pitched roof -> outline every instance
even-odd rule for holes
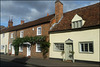
[[[67,30],[68,29],[72,29],[71,26],[71,21],[76,14],[77,14],[81,17],[82,17],[83,20],[85,20],[85,23],[82,28],[85,27],[93,26],[98,25],[100,25],[100,3],[96,3],[96,4],[88,6],[74,10],[64,13],[63,16],[64,16],[60,23],[55,25],[52,29],[51,32],[58,31]]]
[[[15,26],[4,29],[0,31],[0,33],[8,32],[9,31],[13,31],[21,29],[26,28],[33,26],[35,26],[41,24],[47,23],[51,21],[50,20],[56,15],[53,14],[48,16],[32,21],[30,21],[26,23]]]

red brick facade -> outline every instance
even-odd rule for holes
[[[17,37],[20,37],[20,31],[24,31],[24,37],[27,36],[37,36],[37,27],[40,27],[41,25],[41,31],[42,35],[47,37],[47,41],[49,41],[49,37],[48,32],[50,29],[50,23],[45,23],[47,24],[43,24],[35,26],[28,28],[17,31]],[[31,48],[31,57],[43,58],[42,53],[43,52],[36,52],[36,43],[34,46],[32,43]],[[27,56],[27,46],[23,46],[23,52],[19,52],[19,56]],[[34,27],[34,31],[33,29]]]
[[[46,41],[49,41],[49,36],[48,32],[50,31],[50,28],[52,25],[60,20],[63,14],[63,4],[59,1],[55,3],[55,14],[51,15],[47,14],[47,16],[34,21],[28,22],[29,23],[24,23],[24,21],[21,21],[21,24],[17,26],[15,26],[11,28],[9,28],[10,31],[14,31],[12,30],[16,31],[16,37],[14,38],[19,37],[20,37],[20,31],[23,31],[24,32],[23,36],[25,37],[26,36],[34,36],[32,37],[37,36],[37,27],[41,27],[41,35],[48,37],[46,39]],[[42,52],[36,52],[36,44],[33,45],[32,43],[31,46],[30,50],[31,50],[30,56],[32,57],[43,58]],[[27,45],[24,45],[23,47],[23,51],[21,52],[19,52],[19,56],[21,56],[26,57],[27,55]],[[49,53],[47,54],[48,56],[49,58]],[[11,39],[10,36],[9,39]],[[11,50],[8,51],[11,52]],[[11,42],[14,40],[10,41]]]

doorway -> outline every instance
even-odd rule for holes
[[[65,41],[65,51],[64,49],[65,53],[65,60],[69,61],[73,61],[74,60],[74,56],[73,45],[73,41],[70,39],[69,39]]]
[[[12,48],[12,54],[15,54],[15,50],[13,45]]]
[[[27,56],[31,56],[31,45],[27,45]]]

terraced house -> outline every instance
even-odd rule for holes
[[[7,54],[8,53],[8,49],[9,37],[9,32],[5,32],[7,31],[7,28],[6,28],[1,31],[0,32],[0,54]]]
[[[50,29],[51,23],[54,21],[50,20],[55,16],[53,15],[49,15],[51,16],[47,16],[34,21],[29,21],[31,22],[24,23],[24,21],[22,20],[20,25],[14,26],[10,28],[9,39],[9,53],[13,52],[11,53],[14,54],[14,50],[13,46],[11,50],[11,47],[12,41],[17,37],[18,38],[22,38],[26,36],[38,36],[42,35],[47,37],[47,39],[45,40],[49,41],[49,37],[48,32]],[[37,44],[33,46],[33,45],[28,42],[23,43],[26,45],[24,46],[20,46],[19,49],[19,55],[22,56],[26,56],[37,57],[42,58],[42,53],[40,49],[40,44]]]
[[[60,1],[56,3],[57,7],[59,7],[58,10],[61,10],[58,15],[62,15],[61,21],[56,23],[55,26],[51,29],[49,33],[50,33],[50,44],[51,42],[49,56],[51,58],[62,59],[66,61],[66,60],[68,61],[72,61],[74,62],[75,60],[80,61],[85,61],[100,62],[100,9],[99,11],[100,7],[100,3],[99,3],[92,5],[77,9],[64,13],[61,12],[63,12],[62,8],[63,5]],[[59,6],[57,5],[58,3],[59,5]]]
[[[63,59],[65,61],[73,61],[73,62],[77,60],[80,61],[85,61],[100,62],[100,54],[99,56],[100,50],[100,37],[99,39],[100,33],[100,14],[99,10],[100,6],[100,3],[99,3],[92,5],[77,9],[64,13],[63,12],[63,3],[62,3],[58,0],[56,0],[55,5],[55,14],[49,15],[48,15],[45,17],[32,21],[31,21],[24,23],[23,19],[22,21],[21,19],[21,24],[16,26],[13,26],[13,24],[12,20],[9,20],[8,24],[8,28],[7,29],[2,31],[1,36],[3,32],[4,33],[8,33],[6,32],[10,33],[6,35],[9,35],[6,37],[8,44],[7,48],[8,52],[8,54],[11,53],[13,55],[15,55],[15,49],[13,45],[12,47],[12,42],[17,38],[22,38],[26,36],[32,36],[32,37],[36,36],[40,36],[40,35],[48,37],[45,39],[50,42],[50,46],[49,50],[48,57],[49,58]],[[40,44],[38,43],[37,43],[34,45],[29,42],[24,42],[22,46],[19,46],[19,56],[23,56],[26,57],[30,56],[32,57],[43,58],[42,52],[40,48]]]

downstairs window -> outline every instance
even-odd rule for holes
[[[93,53],[94,49],[93,51],[93,42],[81,42],[79,43],[80,45],[80,52]]]

